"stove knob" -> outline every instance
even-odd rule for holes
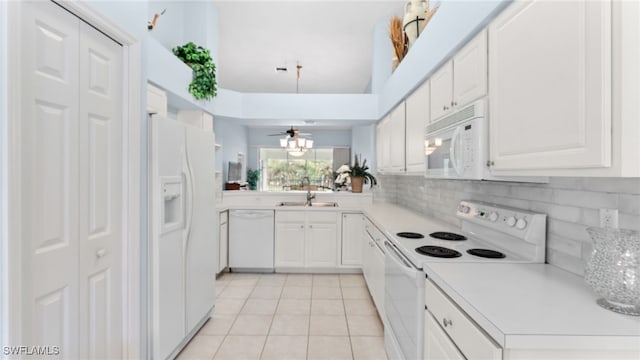
[[[458,209],[461,213],[465,214],[469,213],[470,209],[470,207],[465,205],[460,205]]]
[[[492,222],[493,222],[497,221],[498,217],[498,214],[495,212],[491,212],[488,217],[488,219]]]
[[[516,223],[517,222],[515,217],[512,216],[506,219],[506,223],[509,227],[513,227]]]
[[[525,219],[518,219],[516,223],[516,228],[521,230],[524,229],[527,225],[527,223]]]

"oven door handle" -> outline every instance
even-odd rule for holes
[[[418,270],[412,265],[408,263],[401,256],[398,252],[393,245],[386,241],[385,240],[385,245],[388,249],[387,253],[389,254],[389,259],[394,262],[395,268],[397,268],[404,273],[407,277],[411,278],[415,278]]]

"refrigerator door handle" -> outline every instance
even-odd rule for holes
[[[185,222],[183,244],[183,249],[185,254],[188,247],[188,243],[190,235],[192,223],[193,209],[193,179],[187,152],[186,154],[186,147],[183,152],[184,156],[183,167],[183,174],[185,178],[185,188],[187,195],[185,201]]]

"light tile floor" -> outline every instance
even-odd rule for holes
[[[260,359],[287,360],[320,359],[387,360],[387,355],[384,349],[383,328],[362,276],[355,274],[326,275],[321,274],[256,274],[225,273],[216,280],[216,306],[212,317],[181,353],[177,359],[239,360]]]

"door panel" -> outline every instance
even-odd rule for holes
[[[307,232],[306,267],[335,267],[337,264],[337,224],[329,224],[311,223]]]
[[[275,267],[305,267],[305,227],[304,223],[276,223],[276,232],[275,241],[276,245],[275,254]]]
[[[122,47],[84,22],[80,22],[79,106],[80,152],[80,277],[80,357],[93,359],[116,358],[121,356],[122,318],[121,299],[122,225],[121,215],[122,201],[122,110],[121,87]]]
[[[22,94],[20,131],[22,156],[21,183],[23,266],[23,293],[24,303],[22,340],[25,345],[48,344],[60,345],[61,358],[68,359],[78,358],[78,218],[78,170],[78,19],[51,2],[26,2],[21,4],[22,17],[21,48],[22,69],[21,78]]]
[[[152,313],[152,323],[151,327],[152,337],[153,358],[164,359],[178,346],[185,334],[186,327],[185,312],[184,262],[183,251],[183,231],[185,227],[186,177],[183,173],[183,160],[185,156],[185,126],[175,121],[155,116],[150,119],[151,131],[151,153],[158,156],[152,156],[151,174],[152,180],[151,198],[152,208],[152,233],[150,246],[152,283],[151,303]],[[178,196],[174,201],[181,202],[175,208],[177,213],[167,216],[162,215],[165,206],[170,206],[170,202],[165,200],[163,187],[169,188]]]
[[[208,313],[214,305],[215,295],[214,283],[218,253],[216,237],[218,236],[218,215],[215,209],[214,177],[215,145],[213,133],[191,126],[186,126],[186,138],[188,165],[191,171],[190,180],[192,184],[193,194],[190,198],[193,203],[191,226],[185,245],[186,257],[186,304],[187,332],[193,329]]]
[[[489,28],[490,44],[490,143],[491,159],[495,164],[494,169],[501,170],[606,167],[611,165],[611,1],[561,2],[531,1],[516,2],[504,11]]]
[[[449,61],[438,70],[430,79],[430,117],[432,122],[447,114],[451,111],[451,105],[453,93],[453,66],[451,61]]]
[[[474,100],[486,94],[487,90],[487,36],[486,31],[483,31],[461,50],[456,55],[453,60],[454,67],[453,86],[453,92],[454,107],[460,108]]]

